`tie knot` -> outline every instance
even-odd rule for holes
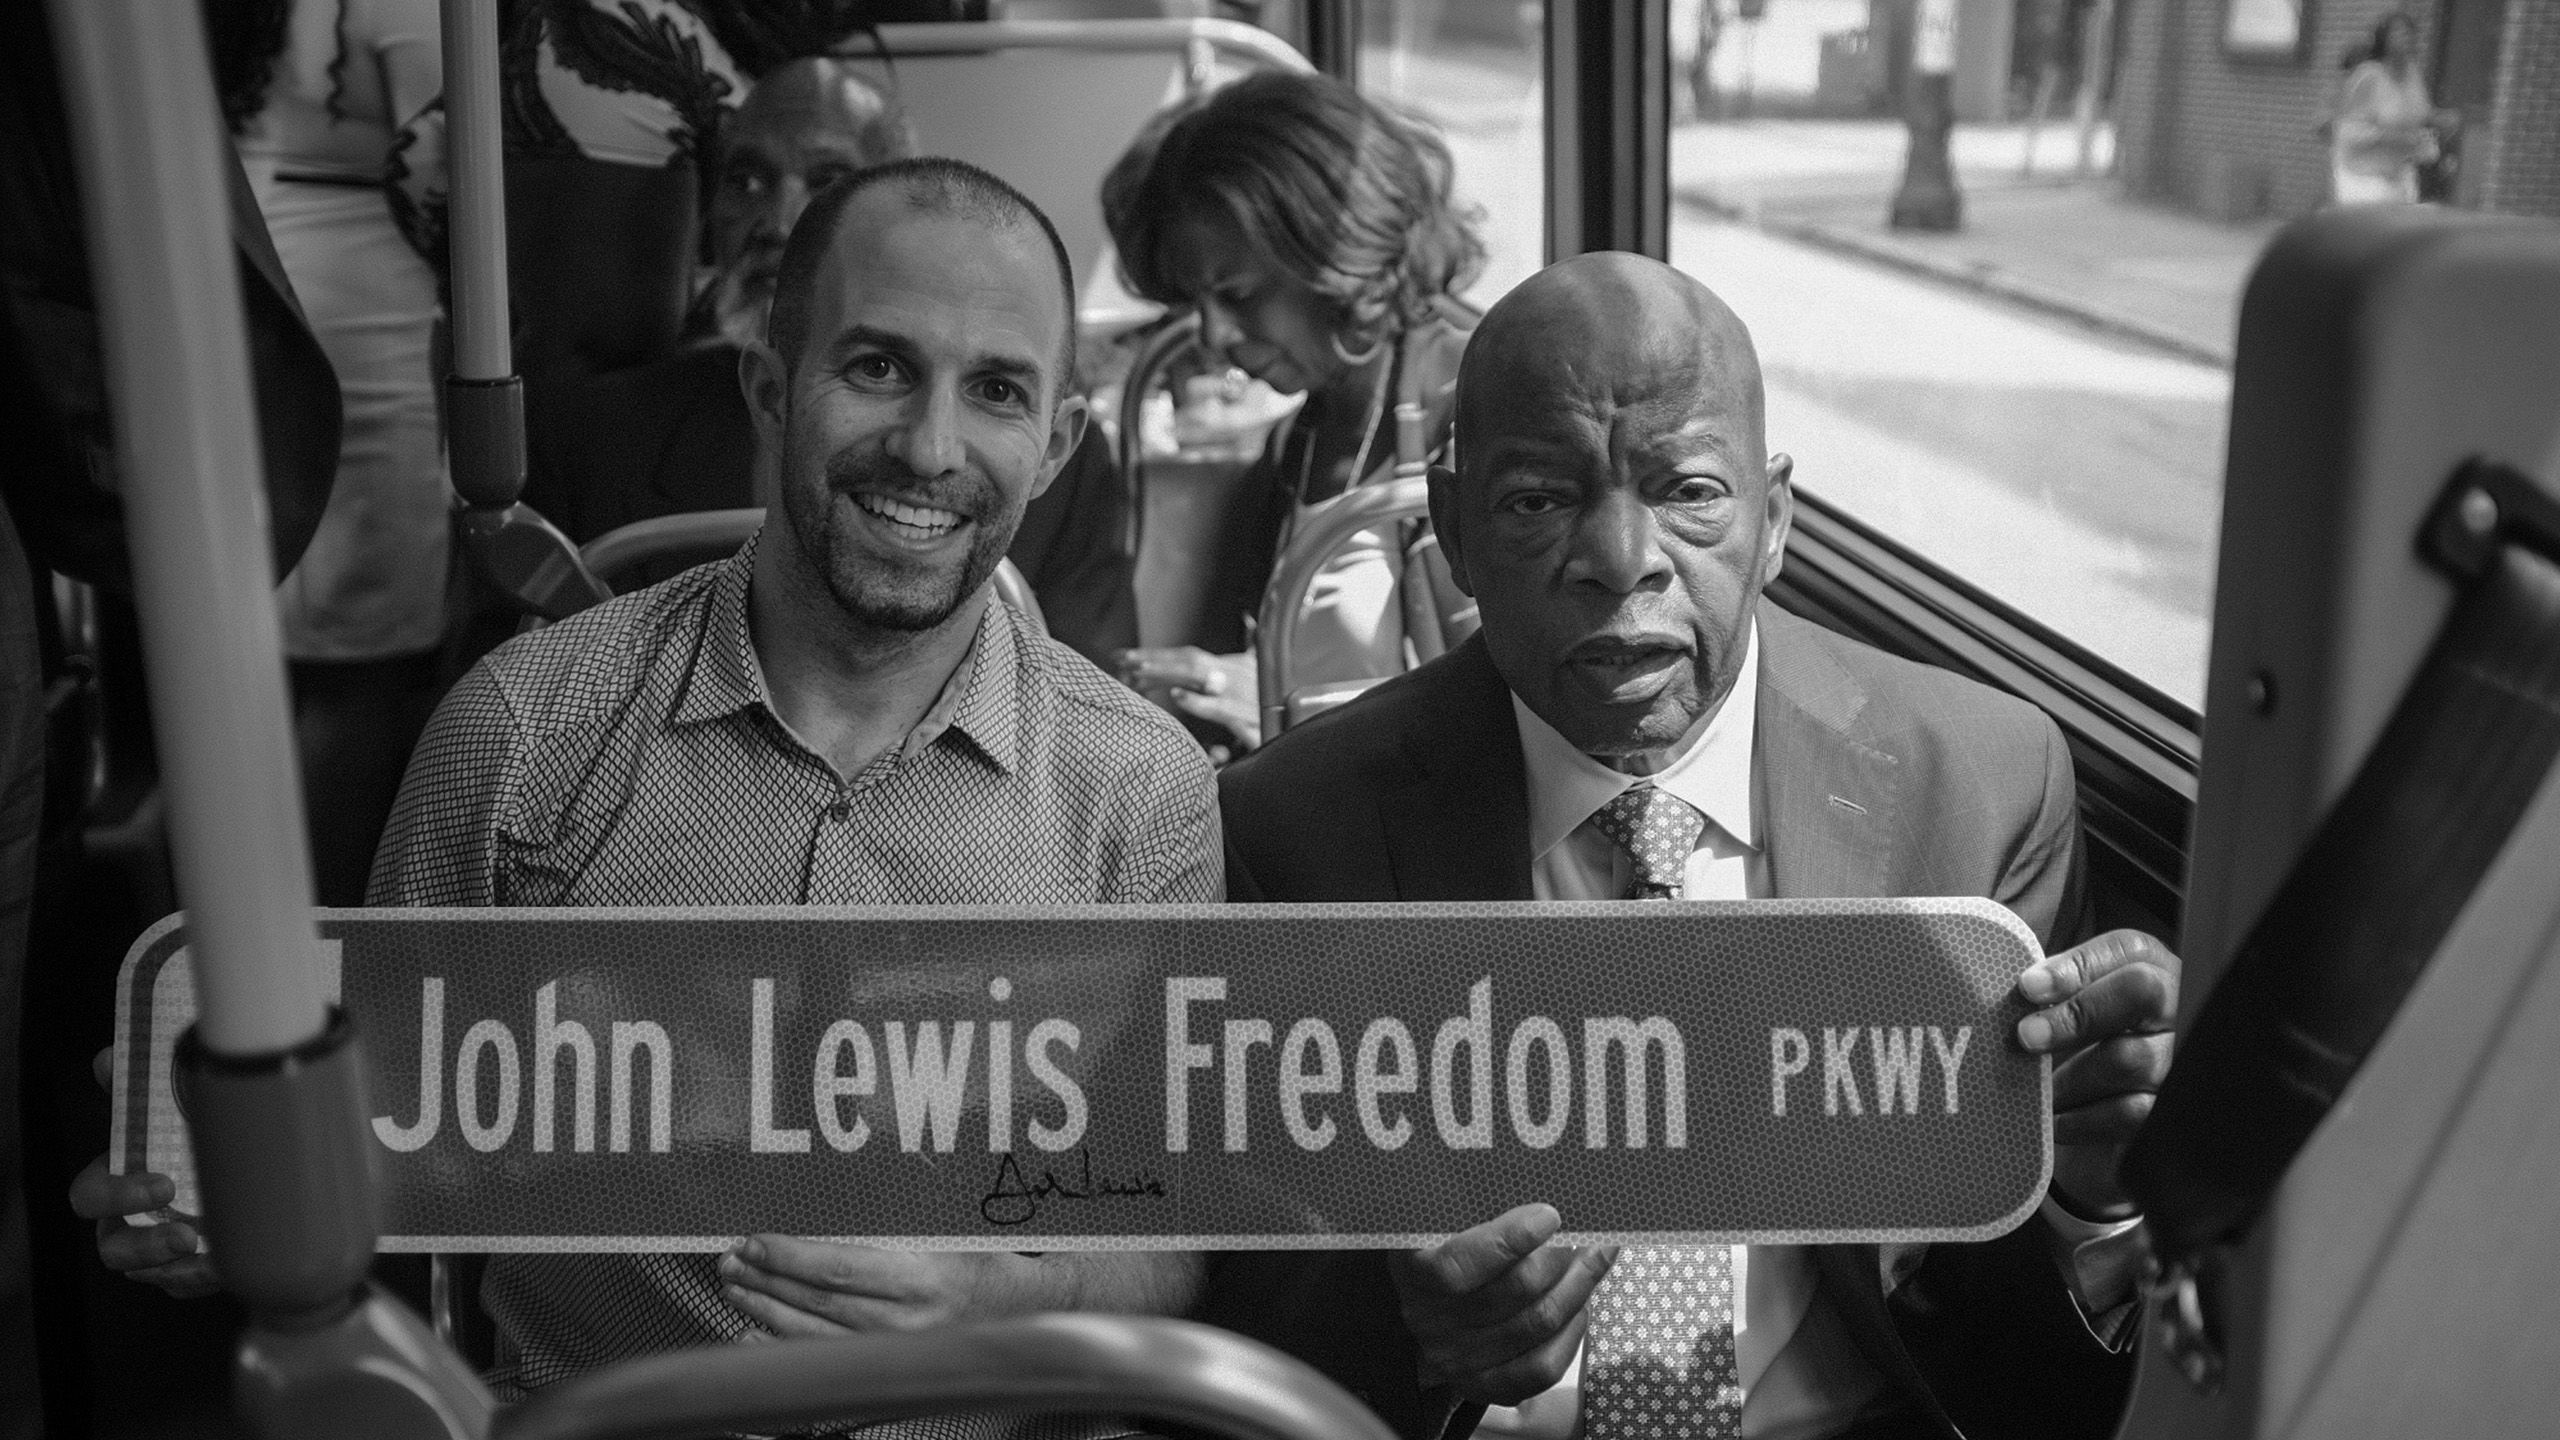
[[[1619,794],[1592,817],[1602,833],[1628,855],[1633,863],[1633,876],[1628,899],[1675,899],[1682,891],[1687,862],[1705,825],[1705,816],[1686,802],[1660,790],[1650,782],[1642,782]]]

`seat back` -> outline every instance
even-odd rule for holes
[[[1428,516],[1427,480],[1410,475],[1380,484],[1355,487],[1309,510],[1300,518],[1295,532],[1276,563],[1261,607],[1255,642],[1263,731],[1266,741],[1307,717],[1348,701],[1386,676],[1319,686],[1298,686],[1293,675],[1293,651],[1307,594],[1326,562],[1360,532]]]
[[[1099,205],[1100,182],[1152,114],[1169,102],[1243,72],[1263,68],[1308,69],[1306,60],[1271,33],[1222,19],[998,20],[965,24],[891,24],[878,27],[885,61],[863,36],[850,41],[843,53],[896,95],[912,121],[921,153],[966,160],[1002,178],[1042,207],[1065,241],[1085,298],[1117,290],[1101,277],[1113,269]]]

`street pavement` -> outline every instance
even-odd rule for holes
[[[1680,127],[1673,140],[1675,188],[1671,260],[1721,293],[1752,329],[1767,377],[1769,445],[1794,456],[1799,484],[2188,705],[2201,703],[2230,376],[2208,358],[2213,306],[2232,308],[2260,236],[2211,227],[2210,244],[2183,252],[2143,249],[2145,217],[2181,238],[2199,223],[2142,212],[2096,184],[2011,183],[2023,153],[2022,132],[1957,131],[1957,165],[1971,186],[1973,224],[1962,239],[1984,262],[1951,268],[1911,264],[1789,231],[1784,221],[1833,209],[1844,229],[1870,208],[1877,230],[1900,165],[1899,126],[1773,121]],[[1441,125],[1453,152],[1460,201],[1479,207],[1490,259],[1471,295],[1488,304],[1538,266],[1543,246],[1541,100],[1534,77],[1510,55],[1447,52],[1407,56],[1393,73],[1373,58],[1364,72]],[[2109,223],[2064,225],[2081,258],[2046,262],[2063,300],[2140,302],[2155,334],[2029,303],[1975,280],[2004,253],[2038,247],[1999,218],[2061,192]],[[2038,168],[2068,171],[2074,146],[2068,126],[2041,136]],[[2193,344],[2173,340],[2176,324],[2196,325]]]
[[[1674,133],[1671,186],[1679,200],[1808,243],[1920,273],[2176,353],[2228,366],[2247,274],[2276,227],[2272,222],[2227,225],[2127,200],[2106,173],[2114,148],[2111,128],[2093,127],[2088,167],[2080,167],[2074,126],[1957,126],[1950,145],[1964,208],[1963,228],[1949,235],[1893,230],[1885,222],[1905,165],[1908,131],[1899,121],[1780,121],[1691,124]]]

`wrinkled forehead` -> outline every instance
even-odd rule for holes
[[[1709,324],[1677,307],[1541,306],[1507,324],[1480,328],[1465,354],[1459,387],[1456,438],[1460,466],[1469,471],[1518,443],[1620,453],[1648,449],[1655,443],[1713,441],[1752,461],[1764,457],[1763,398],[1758,364],[1746,331],[1737,324]]]
[[[721,143],[724,156],[757,158],[780,164],[802,152],[859,155],[871,150],[886,107],[885,99],[865,85],[844,75],[785,71],[770,76],[755,88],[723,127]]]

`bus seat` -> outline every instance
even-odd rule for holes
[[[1265,741],[1313,714],[1345,702],[1385,677],[1310,687],[1297,686],[1292,673],[1294,645],[1306,597],[1324,564],[1359,532],[1428,516],[1427,479],[1410,475],[1382,484],[1356,487],[1307,511],[1277,562],[1263,601],[1254,643]]]
[[[1311,68],[1303,56],[1270,32],[1220,18],[1182,18],[1207,7],[1178,3],[1096,5],[1092,0],[1041,0],[998,10],[998,19],[976,24],[884,24],[876,50],[868,36],[855,36],[838,52],[896,95],[908,113],[922,153],[966,160],[1002,177],[1038,204],[1056,225],[1079,277],[1078,316],[1089,338],[1120,335],[1151,320],[1159,310],[1122,290],[1100,210],[1101,179],[1161,107],[1253,70]],[[1176,527],[1167,544],[1139,541],[1138,589],[1141,644],[1193,642],[1189,624],[1153,623],[1159,591],[1199,599],[1198,587],[1181,583],[1197,569],[1191,542],[1214,534],[1225,507],[1212,503],[1204,527]],[[1134,527],[1161,513],[1127,460],[1137,434],[1132,426],[1116,438]],[[1177,572],[1169,582],[1153,572],[1169,559]],[[1231,479],[1233,467],[1220,464],[1207,480]],[[1094,18],[1105,7],[1116,17],[1134,12],[1156,18]]]
[[[1212,0],[997,0],[991,19],[1013,21],[1065,21],[1107,19],[1176,19],[1209,18],[1213,11]]]
[[[736,1432],[795,1433],[978,1410],[1124,1414],[1254,1440],[1392,1440],[1393,1432],[1357,1399],[1302,1362],[1236,1334],[1191,1321],[1124,1315],[1056,1313],[907,1333],[877,1333],[781,1344],[713,1346],[631,1360],[547,1386],[498,1419],[496,1440],[588,1440]]]
[[[915,131],[920,153],[970,161],[1007,181],[1040,206],[1055,224],[1080,277],[1090,278],[1110,263],[1099,201],[1100,182],[1152,114],[1168,103],[1253,69],[1309,69],[1308,61],[1271,33],[1229,20],[1189,18],[1032,19],[1027,17],[968,24],[883,24],[876,51],[867,35],[854,37],[840,53],[899,99]]]

